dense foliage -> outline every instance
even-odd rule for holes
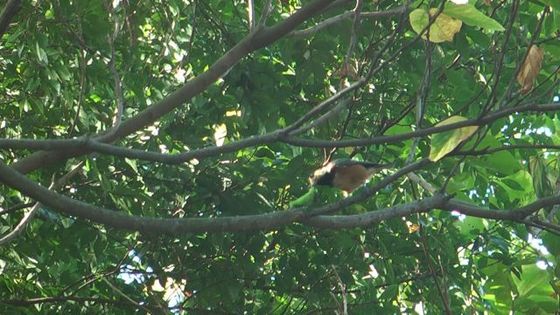
[[[4,10],[0,18],[0,207],[0,314],[64,313],[307,314],[477,314],[552,314],[560,311],[560,137],[558,72],[560,63],[560,6],[556,0],[467,1],[321,0],[242,1],[238,0],[68,1],[0,1]],[[295,207],[293,202],[309,190],[308,175],[325,162],[339,157],[393,164],[348,197],[334,189],[321,188],[309,204]]]

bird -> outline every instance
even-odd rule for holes
[[[330,162],[324,166],[314,171],[314,173],[308,178],[312,186],[328,186],[335,187],[347,193],[350,193],[362,185],[374,174],[378,171],[389,167],[391,165],[348,159],[339,159]]]

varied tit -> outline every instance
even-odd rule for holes
[[[339,160],[334,160],[323,167],[315,171],[309,179],[312,185],[321,185],[335,187],[349,193],[364,184],[366,180],[370,178],[373,174],[382,169],[388,168],[389,164],[382,164],[358,161],[347,159],[341,159]]]

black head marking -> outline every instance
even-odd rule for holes
[[[313,184],[315,185],[332,186],[333,181],[335,176],[335,172],[332,170],[330,171],[325,173],[319,176],[313,178]]]

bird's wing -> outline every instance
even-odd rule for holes
[[[345,167],[355,165],[361,165],[368,169],[373,168],[385,168],[390,167],[390,164],[382,164],[373,162],[365,161],[360,161],[349,159],[339,159],[332,161],[335,167]]]

